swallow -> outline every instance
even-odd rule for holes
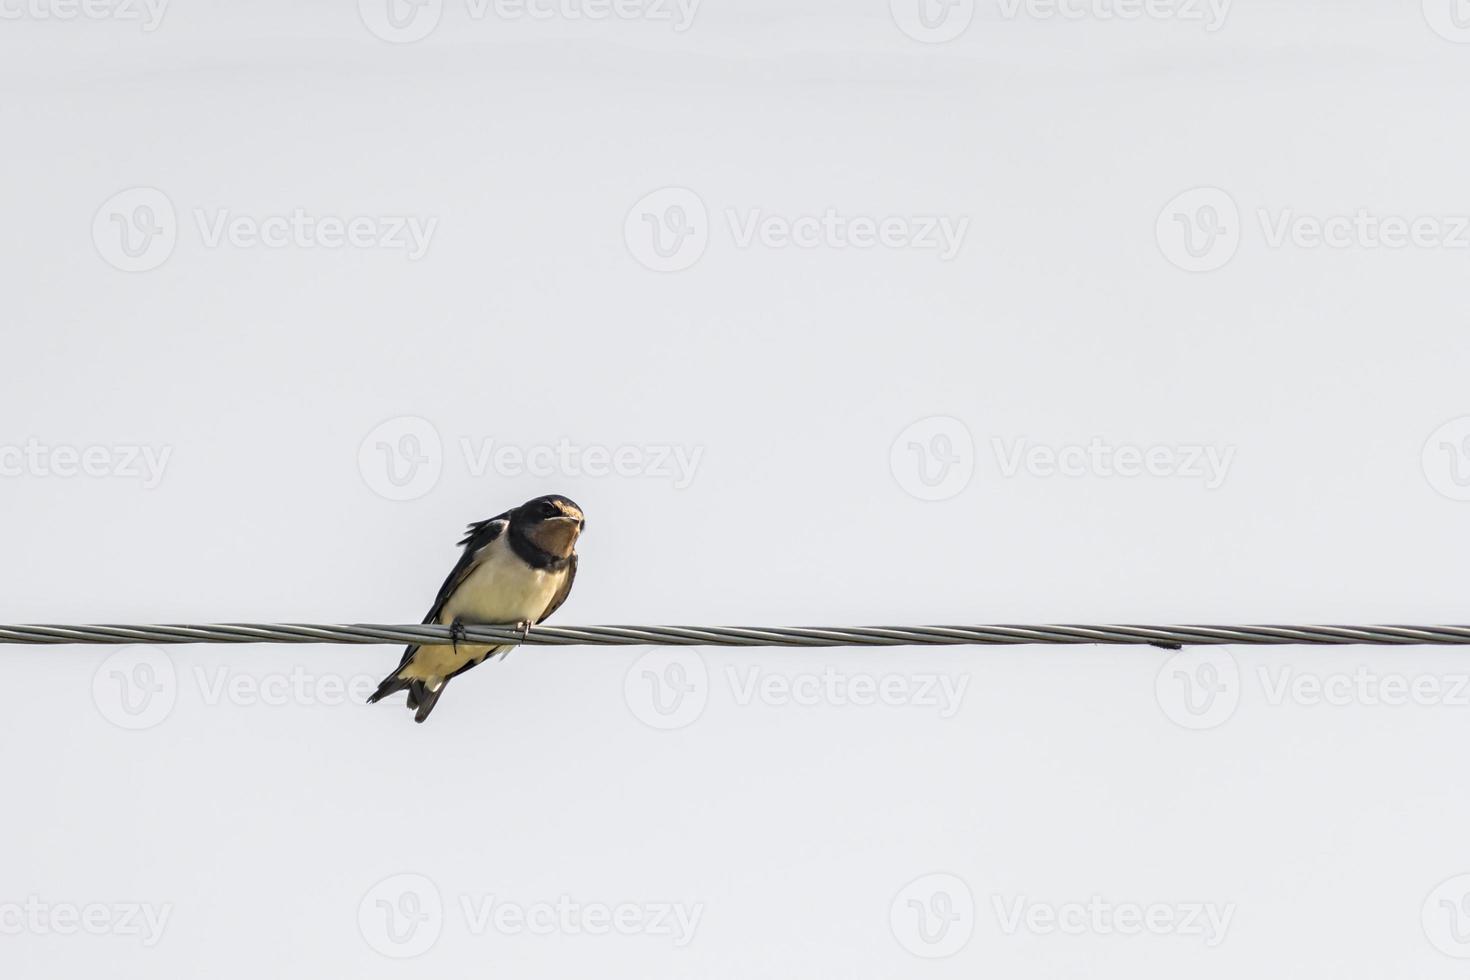
[[[512,625],[524,631],[551,616],[568,598],[577,570],[576,543],[586,524],[582,510],[564,495],[541,496],[495,517],[469,525],[466,535],[459,543],[464,549],[423,623],[449,626],[456,637],[452,645],[408,646],[397,669],[383,680],[368,702],[373,704],[392,694],[408,690],[407,706],[415,712],[415,721],[422,724],[432,712],[448,681],[493,657],[507,654],[515,645],[474,645],[461,642],[465,625]]]

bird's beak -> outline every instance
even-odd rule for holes
[[[544,519],[534,528],[530,535],[538,546],[553,554],[563,557],[570,555],[580,532],[582,523],[578,518],[563,516]]]

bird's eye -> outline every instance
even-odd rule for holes
[[[554,517],[559,514],[559,510],[552,503],[543,503],[540,508],[540,515],[547,518]]]

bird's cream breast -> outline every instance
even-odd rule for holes
[[[466,624],[501,624],[534,621],[542,615],[550,604],[566,574],[566,570],[548,571],[532,568],[516,556],[503,537],[488,544],[480,561],[446,604],[438,621],[446,625],[458,618]]]

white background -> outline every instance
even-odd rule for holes
[[[705,0],[687,31],[656,21],[476,18],[448,0],[436,30],[416,44],[381,40],[351,2],[176,3],[153,32],[133,21],[44,19],[45,0],[8,0],[0,27],[0,319],[4,332],[0,446],[169,447],[163,479],[61,475],[29,464],[0,478],[0,622],[417,622],[453,561],[460,527],[546,491],[567,492],[589,513],[580,577],[559,623],[869,624],[939,622],[1463,622],[1470,504],[1457,500],[1458,418],[1469,414],[1466,248],[1270,247],[1258,215],[1470,215],[1464,106],[1470,46],[1440,33],[1452,0],[1237,0],[1220,30],[1177,19],[1067,19],[981,0],[961,35],[941,45],[910,38],[883,0]],[[1438,886],[1470,869],[1464,704],[1274,703],[1262,678],[1364,671],[1448,682],[1470,670],[1461,654],[1418,650],[1231,649],[1214,662],[1229,711],[1198,731],[1167,693],[1177,674],[1163,651],[1084,648],[704,652],[681,662],[704,707],[669,731],[645,722],[643,649],[530,649],[457,680],[424,727],[395,704],[209,695],[217,679],[381,677],[398,661],[396,648],[260,646],[135,651],[164,689],[157,716],[131,731],[108,693],[132,668],[101,647],[5,648],[7,795],[0,817],[0,971],[7,976],[1028,977],[1463,976]],[[208,247],[194,212],[261,217],[300,209],[320,217],[415,215],[438,223],[424,258],[380,248]],[[844,215],[967,217],[962,250],[740,247],[725,212],[794,219],[832,209]],[[502,901],[699,906],[699,930],[682,949],[669,936],[473,933],[459,903],[491,895]],[[703,452],[688,488],[663,477],[470,473],[458,442],[682,447]],[[1216,490],[1189,476],[1005,473],[992,440],[1062,449],[1098,439],[1112,446],[1230,447],[1234,462]],[[1086,903],[1234,906],[1226,937],[1004,931],[995,905]],[[844,676],[968,679],[961,708],[740,700],[728,672],[789,678],[830,669]],[[624,228],[635,203],[667,186],[691,189],[707,209],[705,253],[683,271],[651,272]],[[93,220],[115,194],[156,187],[175,208],[177,244],[156,269],[120,272]],[[1219,187],[1239,209],[1234,256],[1211,272],[1185,272],[1155,227],[1178,194]],[[441,477],[412,501],[389,501],[358,450],[381,422],[425,418],[442,439]],[[437,939],[409,962],[382,955],[372,889],[399,873],[426,876],[444,903]],[[51,905],[141,902],[172,909],[163,937],[62,935],[2,916],[32,898]],[[974,477],[945,500],[918,500],[898,435],[933,415],[960,420]],[[905,885],[927,874],[955,876],[974,898],[947,959],[916,957],[904,943]]]

